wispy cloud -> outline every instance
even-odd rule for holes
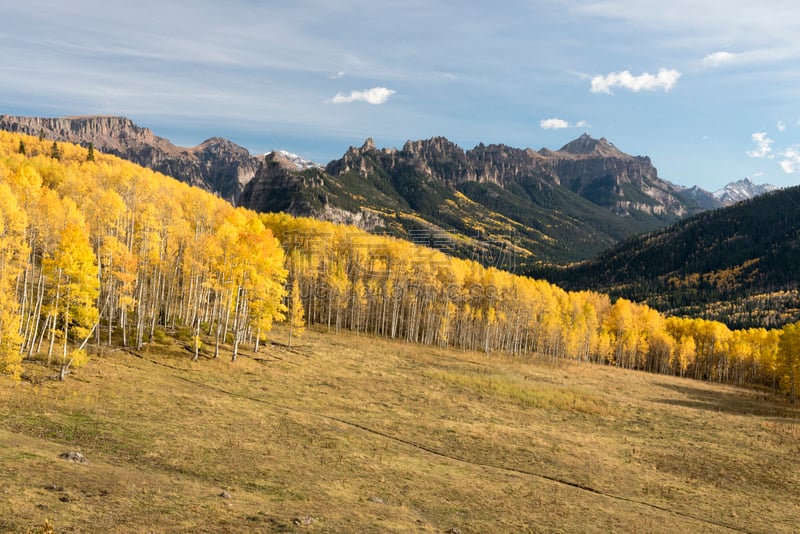
[[[674,87],[681,75],[678,70],[661,68],[657,74],[646,73],[636,76],[633,75],[627,70],[620,72],[612,72],[604,76],[600,75],[593,77],[591,81],[591,92],[611,94],[613,88],[623,88],[635,92],[646,90],[650,91],[659,90],[669,91]]]
[[[774,142],[773,140],[768,138],[766,132],[756,132],[751,135],[752,140],[756,143],[756,147],[752,150],[746,152],[747,155],[752,158],[767,159],[773,159],[774,157],[771,146]]]
[[[357,102],[364,102],[375,105],[383,104],[397,91],[383,87],[377,87],[361,91],[353,91],[348,95],[339,93],[330,101],[335,104],[341,104]]]
[[[783,154],[784,159],[779,163],[783,171],[788,174],[793,174],[800,169],[800,145],[794,145],[785,151]]]
[[[702,61],[704,67],[715,68],[723,65],[733,63],[736,59],[738,55],[725,51],[719,51],[706,55]]]
[[[340,71],[335,74],[329,77],[332,79],[340,79],[344,78],[345,74],[345,72],[344,71]]]
[[[581,120],[573,125],[566,120],[559,118],[549,118],[540,120],[539,124],[542,129],[549,130],[565,129],[574,127],[577,128],[587,128],[591,127],[587,121]]]
[[[778,130],[781,132],[787,131],[786,130],[786,125],[784,121],[778,121],[776,125]]]

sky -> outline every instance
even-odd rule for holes
[[[281,148],[325,164],[371,137],[378,147],[401,147],[407,141],[443,135],[466,150],[480,143],[501,143],[519,148],[556,149],[584,133],[608,140],[625,153],[650,156],[661,177],[677,184],[714,190],[743,177],[780,186],[800,185],[800,3],[795,0],[606,0],[455,1],[269,0],[136,0],[28,0],[0,5],[0,114],[54,117],[97,114],[122,115],[181,146],[192,147],[213,136],[224,136],[258,154]]]

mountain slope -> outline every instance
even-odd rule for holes
[[[222,138],[214,137],[193,148],[178,147],[166,139],[155,135],[150,129],[138,126],[129,119],[115,116],[95,116],[56,118],[18,117],[2,115],[0,119],[0,129],[32,135],[41,135],[50,140],[71,142],[85,146],[92,144],[95,149],[115,155],[215,193],[231,201],[237,200],[243,186],[255,175],[260,159],[250,155],[248,150]]]
[[[466,151],[442,137],[408,142],[400,149],[378,149],[370,139],[360,148],[351,147],[342,157],[323,167],[286,151],[275,151],[260,157],[251,156],[247,150],[219,137],[210,139],[193,148],[181,148],[124,118],[107,116],[50,118],[0,116],[0,128],[92,146],[213,192],[238,205],[265,212],[281,211],[355,225],[371,231],[386,232],[419,242],[437,246],[459,256],[485,258],[512,270],[540,262],[568,263],[589,258],[631,235],[660,228],[688,215],[725,204],[700,188],[685,189],[661,179],[648,157],[627,155],[604,138],[595,139],[585,134],[556,151],[513,148],[505,145],[480,145]]]
[[[370,138],[360,148],[352,147],[338,160],[331,161],[325,168],[299,172],[269,154],[260,170],[243,191],[240,204],[261,211],[281,211],[359,225],[373,231],[387,231],[406,238],[443,242],[458,256],[506,257],[506,269],[541,261],[565,263],[589,257],[633,234],[661,227],[700,208],[678,197],[678,187],[659,179],[648,158],[628,156],[603,139],[597,141],[585,135],[557,152],[515,148],[502,145],[479,145],[467,152],[443,137],[407,142],[402,149],[377,149]]]
[[[796,269],[800,261],[800,186],[764,194],[723,209],[707,212],[646,235],[634,237],[593,259],[569,268],[534,272],[569,289],[589,288],[643,302],[670,314],[687,314],[719,320],[733,327],[761,326],[773,327],[800,319],[800,270]]]
[[[640,156],[631,156],[622,152],[604,138],[598,140],[584,134],[579,138],[569,143],[556,152],[547,152],[547,161],[564,186],[595,203],[608,208],[621,215],[628,215],[637,212],[653,215],[662,215],[682,217],[693,211],[679,196],[680,188],[659,178],[649,158]]]

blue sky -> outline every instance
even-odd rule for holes
[[[376,1],[136,0],[30,0],[3,3],[0,14],[4,29],[0,36],[0,113],[45,116],[100,114],[123,115],[182,146],[193,146],[214,135],[226,137],[256,153],[285,148],[325,164],[371,136],[378,146],[399,147],[407,140],[444,136],[468,150],[480,142],[556,149],[585,132],[597,138],[605,137],[626,153],[650,156],[661,177],[682,185],[698,185],[712,190],[749,175],[756,182],[783,186],[800,184],[800,3],[795,0],[664,0]]]

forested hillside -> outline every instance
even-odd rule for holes
[[[559,284],[573,289],[590,288],[646,303],[668,314],[700,316],[724,322],[732,327],[777,327],[800,320],[800,203],[800,186],[768,193],[723,209],[703,213],[651,233],[634,237],[591,260],[563,269],[555,268],[536,272]]]
[[[547,282],[518,276],[475,261],[454,258],[439,251],[387,236],[377,236],[352,227],[281,214],[261,214],[235,208],[216,197],[114,157],[94,153],[77,146],[0,132],[0,218],[3,240],[0,244],[0,331],[2,371],[18,377],[24,356],[58,361],[62,376],[85,357],[86,342],[141,346],[155,336],[182,330],[190,332],[195,359],[204,340],[214,343],[216,358],[221,342],[230,342],[234,360],[241,342],[257,346],[275,319],[282,319],[288,303],[289,317],[299,327],[306,321],[355,332],[441,346],[504,352],[519,356],[537,353],[556,359],[573,359],[717,381],[784,386],[789,391],[800,369],[796,348],[800,332],[792,324],[782,331],[765,329],[731,330],[722,323],[700,319],[667,318],[648,306],[594,292],[567,292]]]
[[[283,251],[274,237],[253,212],[234,208],[222,199],[126,161],[74,145],[0,132],[0,321],[0,370],[18,377],[22,358],[42,354],[48,363],[58,361],[62,378],[74,366],[86,359],[85,346],[93,336],[96,342],[141,346],[155,335],[157,329],[190,328],[198,344],[201,324],[217,343],[231,335],[235,348],[246,337],[257,340],[282,313],[283,284],[285,276]]]
[[[275,156],[268,156],[253,179],[244,188],[238,203],[260,212],[283,212],[337,222],[345,222],[376,233],[386,233],[417,242],[425,241],[464,259],[487,256],[501,259],[497,265],[509,270],[545,262],[564,263],[589,258],[632,234],[656,229],[701,209],[694,201],[682,198],[680,188],[659,179],[648,158],[633,157],[619,151],[604,139],[598,141],[585,136],[558,151],[519,149],[503,145],[481,145],[466,151],[443,137],[407,142],[402,149],[377,148],[370,138],[359,148],[351,146],[341,159],[330,162],[324,170],[317,168],[300,172],[294,166],[281,164]]]

